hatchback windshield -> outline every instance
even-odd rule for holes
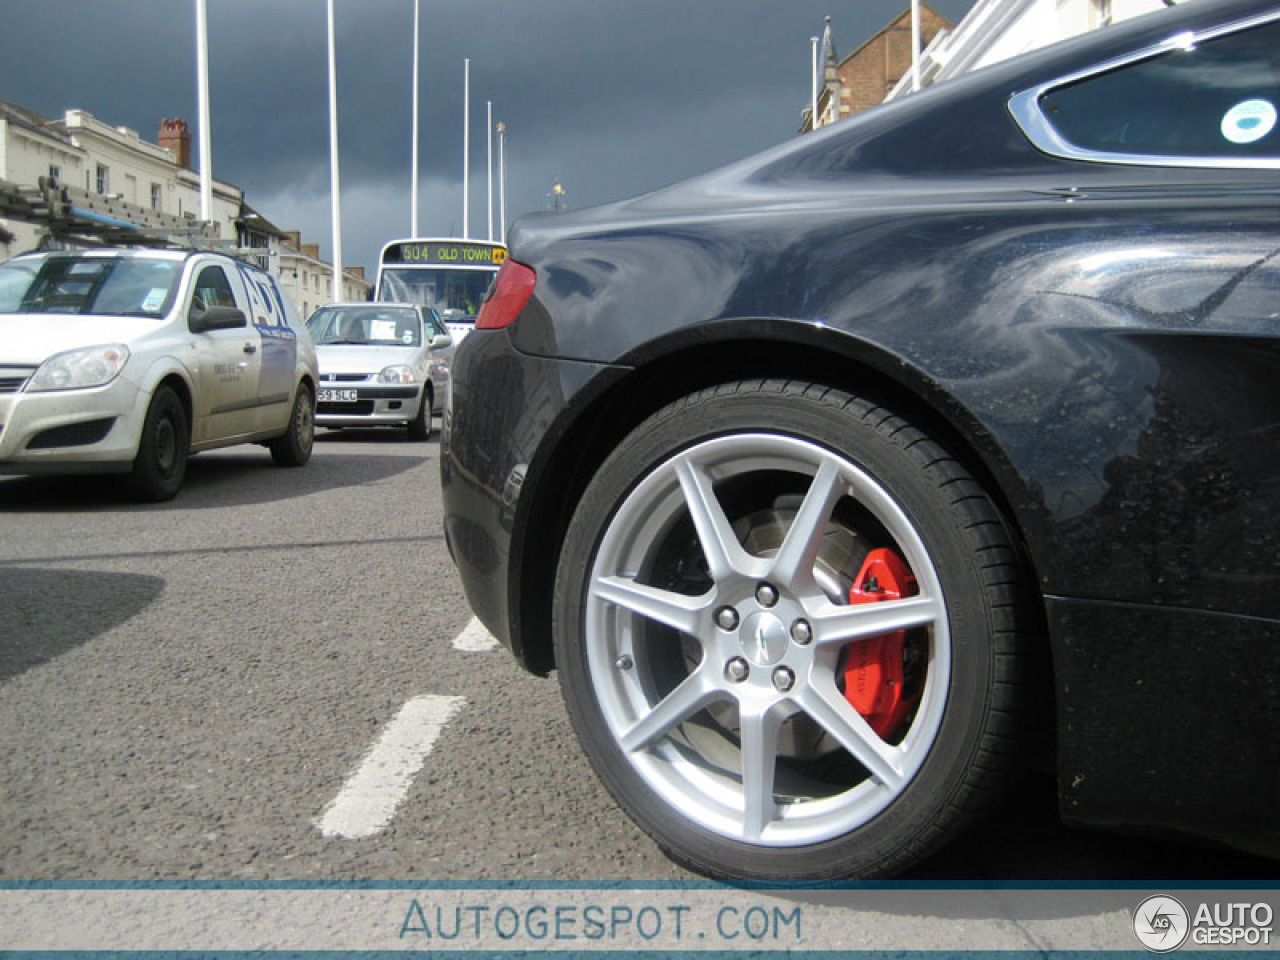
[[[422,325],[417,312],[412,307],[378,306],[323,307],[315,312],[308,321],[308,328],[316,345],[341,344],[391,346],[419,346],[422,341]]]
[[[174,262],[133,258],[69,255],[0,264],[0,313],[43,313],[127,316],[160,316],[168,310],[181,274],[181,265]]]

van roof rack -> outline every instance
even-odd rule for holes
[[[22,185],[0,180],[0,218],[38,224],[44,228],[43,248],[50,242],[75,246],[117,246],[162,247],[214,251],[240,257],[261,257],[267,254],[263,249],[234,247],[220,239],[218,223],[174,216],[126,202],[119,196],[97,194],[61,183],[49,177],[40,177],[37,186]]]

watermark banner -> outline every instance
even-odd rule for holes
[[[222,884],[0,884],[0,948],[6,955],[139,953],[270,954],[402,953],[603,955],[621,953],[831,955],[1091,952],[1140,955],[1181,951],[1267,951],[1280,956],[1274,923],[1280,908],[1280,889],[1111,888],[850,886],[789,889],[737,888],[710,884],[600,885]]]

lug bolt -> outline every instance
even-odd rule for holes
[[[774,672],[772,678],[775,688],[781,692],[788,692],[794,687],[795,681],[795,676],[792,670],[786,667],[779,667]]]
[[[624,654],[615,661],[616,668],[623,671],[630,671],[634,666],[634,659],[629,655]]]
[[[813,632],[810,624],[804,620],[797,620],[792,624],[791,631],[791,636],[796,645],[805,646],[811,643],[813,639]]]
[[[758,585],[756,592],[756,598],[760,605],[764,607],[773,607],[778,601],[778,591],[772,586],[766,583],[762,583]]]
[[[743,658],[736,657],[729,660],[725,669],[726,675],[729,680],[736,683],[746,680],[749,675],[749,667],[747,663]]]
[[[736,610],[732,607],[727,606],[721,608],[716,612],[715,617],[716,622],[719,627],[726,632],[730,632],[738,628],[739,622],[739,616]]]

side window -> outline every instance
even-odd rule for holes
[[[196,281],[194,294],[196,301],[193,305],[200,309],[205,309],[216,306],[237,306],[229,281],[223,269],[218,266],[207,266],[201,270]]]
[[[1051,90],[1040,98],[1039,107],[1048,123],[1069,143],[1091,151],[1158,158],[1248,158],[1280,156],[1280,136],[1277,132],[1277,111],[1280,106],[1280,21],[1184,47]]]

